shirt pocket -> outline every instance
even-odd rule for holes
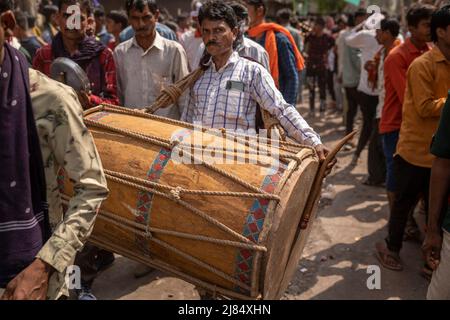
[[[243,102],[245,99],[245,92],[239,90],[233,89],[227,90],[229,89],[222,89],[218,99],[218,101],[216,104],[216,114],[225,118],[229,120],[235,120],[236,118],[241,116]]]

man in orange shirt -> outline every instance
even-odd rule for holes
[[[379,131],[382,136],[382,141],[386,162],[386,186],[390,209],[394,199],[395,185],[395,180],[393,172],[393,158],[395,153],[398,140],[402,117],[402,108],[406,86],[406,73],[411,63],[418,57],[430,49],[427,43],[431,41],[430,28],[431,15],[435,10],[435,6],[420,4],[416,4],[411,7],[407,14],[407,20],[408,26],[411,36],[400,46],[392,50],[385,60],[384,65],[384,75],[385,99],[379,126]]]
[[[404,232],[409,212],[414,205],[419,195],[424,195],[427,209],[428,205],[429,184],[432,164],[434,159],[430,152],[432,138],[437,129],[442,110],[446,100],[450,86],[450,4],[433,13],[431,21],[431,37],[436,46],[415,60],[408,69],[406,91],[404,99],[402,120],[396,154],[394,158],[394,173],[397,185],[395,193],[395,197],[389,222],[389,232],[386,241],[387,246],[382,243],[376,245],[378,259],[383,266],[391,270],[400,271],[403,267],[399,255],[402,245]]]

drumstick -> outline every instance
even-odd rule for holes
[[[323,163],[321,164],[317,173],[306,204],[302,217],[298,226],[291,246],[290,251],[280,286],[279,285],[278,292],[272,297],[280,298],[283,294],[288,285],[291,280],[294,273],[297,268],[308,234],[309,230],[305,230],[308,226],[315,209],[321,193],[321,189],[327,167],[333,160],[342,147],[355,136],[357,132],[354,131],[339,142],[328,155]]]
[[[357,131],[354,131],[345,137],[333,148],[324,161],[321,165],[316,176],[313,186],[312,186],[310,195],[306,204],[304,212],[301,219],[299,229],[303,230],[307,228],[315,205],[319,199],[321,192],[323,180],[325,179],[328,165],[330,164],[342,147],[356,135]]]

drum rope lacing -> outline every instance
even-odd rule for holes
[[[194,240],[198,240],[240,248],[263,252],[267,252],[267,247],[259,245],[239,242],[228,240],[213,238],[205,236],[197,235],[169,230],[146,226],[132,220],[114,214],[100,208],[98,218],[107,220],[114,224],[146,238],[152,239],[152,233],[157,233],[167,235],[171,235],[182,238]],[[62,194],[61,197],[66,204],[69,204],[70,198]],[[125,226],[121,224],[122,222]]]
[[[213,196],[230,197],[254,198],[280,201],[280,197],[278,195],[265,193],[264,194],[260,193],[238,192],[220,191],[193,190],[185,189],[181,187],[173,187],[169,185],[162,184],[139,178],[118,172],[113,171],[104,169],[104,171],[107,175],[112,176],[133,182],[153,187],[169,190],[170,194],[180,201],[182,194],[201,195]]]
[[[206,263],[178,249],[163,241],[153,237],[150,231],[158,233],[196,240],[204,241],[242,248],[259,251],[267,251],[266,247],[255,245],[247,245],[244,243],[240,243],[232,241],[207,237],[203,236],[191,235],[174,231],[165,230],[141,225],[135,222],[108,212],[104,210],[98,210],[99,214],[98,218],[109,222],[119,227],[129,231],[135,234],[140,235],[157,244],[177,254],[198,265],[223,278],[245,289],[250,291],[251,287]],[[63,202],[69,205],[69,197],[65,196],[62,196]],[[140,230],[137,230],[129,226],[121,224],[122,223],[131,225]]]
[[[101,128],[108,129],[112,131],[137,138],[141,137],[146,138],[147,142],[150,142],[158,145],[164,147],[173,151],[177,147],[181,147],[185,146],[195,150],[197,149],[208,150],[212,150],[217,151],[217,150],[207,147],[200,145],[185,143],[178,141],[173,141],[152,135],[146,134],[142,134],[125,129],[122,129],[89,119],[85,119],[85,123],[94,126]],[[247,141],[237,140],[240,138],[236,136],[236,141],[245,144],[245,146],[250,148],[254,147],[257,150],[238,150],[224,149],[221,151],[226,152],[226,151],[230,152],[243,153],[251,155],[260,155],[260,151],[270,156],[270,150],[266,149],[261,146],[254,146],[250,145]],[[278,152],[279,158],[282,160],[293,160],[300,164],[304,160],[298,157],[298,156],[282,152]],[[184,149],[181,151],[186,152]]]
[[[254,244],[254,242],[248,239],[217,220],[211,217],[202,211],[196,208],[187,202],[174,198],[172,195],[149,188],[144,187],[138,184],[127,181],[110,175],[106,175],[107,178],[112,181],[135,188],[141,191],[152,193],[156,195],[160,196],[173,201],[183,206],[187,209],[196,214],[205,220],[221,229],[227,233],[245,243]]]
[[[157,116],[144,113],[136,110],[123,108],[108,104],[104,104],[89,111],[87,113],[100,110],[105,111],[111,111],[115,113],[130,115],[165,122],[170,124],[179,125],[192,129],[199,129],[203,132],[207,132],[205,128],[198,125],[191,124],[180,121]],[[298,164],[302,161],[295,156],[301,149],[309,149],[314,152],[316,152],[314,148],[310,146],[287,141],[264,138],[263,141],[270,145],[277,144],[279,145],[278,149],[287,152],[289,154],[278,152],[279,157],[282,162],[290,162],[285,159],[294,159]],[[250,144],[248,140],[242,140],[241,138],[249,139],[249,136],[242,133],[233,132],[222,129],[222,134],[226,134],[236,139],[236,142],[240,142],[247,147],[252,147],[263,152],[270,155],[270,151],[261,147],[261,145]],[[186,143],[181,146],[189,146],[194,149],[198,148],[205,150],[205,146],[200,145],[188,144]],[[148,136],[173,145],[174,142],[154,136],[148,135]],[[216,130],[208,132],[208,134],[215,135],[217,136]],[[258,150],[249,153],[259,155]],[[248,150],[237,150],[240,152],[248,152]],[[235,150],[223,149],[225,151],[229,151],[233,152]]]
[[[124,254],[130,257],[134,257],[135,260],[144,263],[150,263],[154,266],[156,265],[160,269],[162,269],[180,277],[181,278],[191,283],[196,284],[204,288],[209,289],[213,292],[217,291],[229,297],[234,297],[243,300],[248,300],[249,297],[217,286],[203,281],[191,276],[184,273],[178,269],[171,266],[159,260],[155,260],[154,258],[138,256],[134,252],[124,248],[118,246],[111,243],[107,243],[98,238],[94,235],[92,235],[89,240],[95,244],[106,249],[107,250],[119,253],[120,254]],[[262,299],[261,293],[257,295],[253,296],[250,298],[258,300]]]
[[[92,126],[105,129],[141,140],[142,141],[160,146],[170,150],[172,149],[172,145],[144,135],[133,132],[129,130],[121,129],[95,121],[87,119],[85,119],[85,123]],[[193,159],[195,163],[201,164],[210,169],[230,179],[255,192],[263,194],[268,194],[262,190],[248,183],[242,179],[210,164],[209,164],[195,156],[191,153],[187,151],[183,151]],[[300,157],[298,161],[301,161]]]
[[[100,210],[99,217],[127,230],[144,237],[172,251],[194,263],[251,292],[251,287],[213,267],[178,249],[152,236],[151,232],[158,233],[196,240],[204,241],[262,252],[266,252],[267,248],[259,245],[243,236],[190,204],[181,199],[182,194],[192,194],[201,195],[258,198],[279,202],[280,198],[276,195],[267,193],[261,189],[250,184],[238,177],[199,159],[187,151],[183,151],[197,162],[257,193],[243,192],[231,192],[196,190],[187,190],[178,186],[174,187],[145,180],[117,172],[105,170],[106,177],[110,180],[119,183],[166,198],[179,204],[242,242],[211,238],[206,236],[187,234],[169,230],[154,228],[149,225],[143,225],[122,217]],[[180,145],[179,141],[172,142],[155,136],[139,134],[130,130],[122,129],[85,118],[85,124],[101,128],[127,136],[133,137],[145,142],[157,145],[170,150]],[[110,105],[101,109],[105,111],[141,116],[179,125],[188,126],[184,122],[173,120],[117,107]],[[314,149],[310,147],[288,142],[280,142],[284,150],[295,154],[302,148]],[[284,158],[295,160],[297,165],[305,159],[283,153]],[[169,194],[152,188],[148,188],[143,185],[169,190]],[[133,226],[122,225],[121,222]],[[245,140],[246,146],[251,145]],[[236,140],[240,138],[235,133]],[[204,149],[203,145],[198,147]]]
[[[87,113],[99,111],[111,111],[117,113],[135,116],[159,121],[191,129],[198,129],[203,130],[204,133],[209,129],[202,127],[202,126],[184,122],[179,120],[172,119],[146,113],[140,110],[131,108],[125,108],[106,103],[102,103],[100,106],[90,109]],[[316,149],[308,145],[301,144],[294,142],[265,138],[265,141],[272,143],[277,143],[284,147],[285,149],[294,154],[298,153],[298,149],[309,149],[314,152]],[[227,135],[232,135],[244,137],[247,137],[248,135],[241,133],[231,131],[227,131]],[[285,148],[285,147],[292,147],[296,149],[293,149]]]

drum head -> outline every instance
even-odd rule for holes
[[[82,68],[75,62],[67,58],[62,57],[57,59],[51,64],[50,71],[50,75],[52,79],[56,80],[65,84],[71,87],[77,91],[83,91],[90,92],[90,83],[88,78],[86,74]]]
[[[272,226],[266,242],[268,250],[265,259],[263,271],[263,299],[267,300],[280,299],[287,288],[293,276],[296,269],[306,242],[312,223],[309,224],[309,229],[298,232],[298,228],[317,173],[319,165],[317,159],[313,157],[305,158],[305,155],[312,151],[305,149],[298,154],[299,158],[305,159],[300,165],[291,175],[279,192],[281,199],[275,210],[272,220]]]

